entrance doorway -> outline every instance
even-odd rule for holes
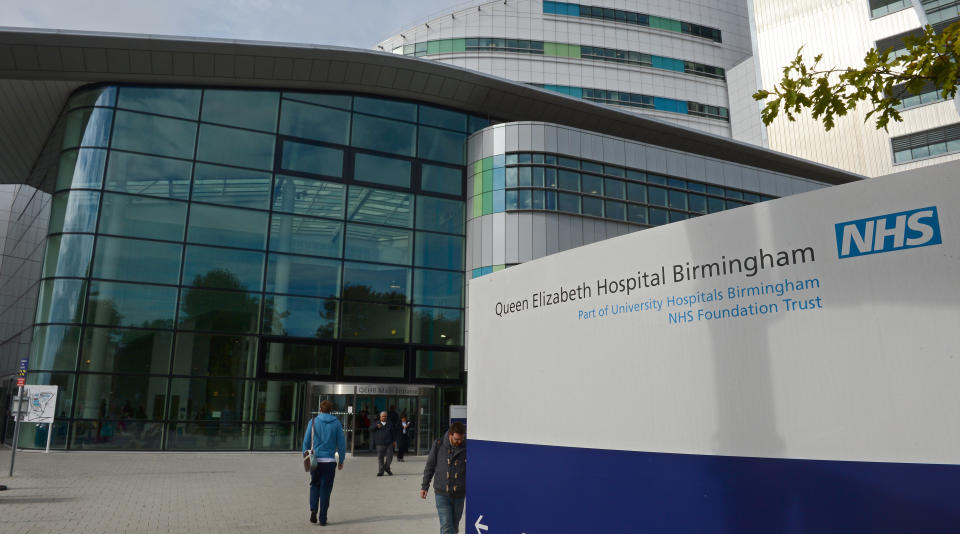
[[[409,441],[408,454],[420,455],[428,453],[431,442],[430,436],[434,423],[433,386],[380,384],[353,384],[308,382],[306,390],[302,429],[319,411],[319,403],[323,400],[331,400],[334,404],[333,415],[339,418],[345,432],[347,451],[352,454],[374,453],[369,428],[379,417],[380,412],[395,409],[398,415],[406,415],[413,428]]]

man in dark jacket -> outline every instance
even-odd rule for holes
[[[425,500],[432,478],[435,494],[435,498],[442,534],[454,534],[458,532],[464,506],[466,489],[466,450],[465,427],[461,422],[454,422],[442,438],[434,443],[428,455],[421,486],[420,496]]]
[[[383,476],[385,471],[388,475],[393,475],[390,467],[393,456],[393,450],[396,444],[396,429],[388,420],[387,411],[380,412],[380,418],[375,424],[371,426],[371,433],[373,441],[377,449],[379,469],[377,476]]]

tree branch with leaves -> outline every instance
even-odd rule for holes
[[[901,122],[902,117],[897,107],[908,94],[917,95],[931,83],[943,99],[952,99],[957,91],[957,80],[960,67],[960,21],[937,33],[929,25],[924,28],[922,35],[905,37],[905,52],[894,55],[892,47],[882,51],[871,49],[864,56],[864,66],[859,68],[821,68],[822,54],[816,55],[810,65],[803,56],[803,46],[798,50],[795,58],[783,69],[783,78],[770,91],[760,90],[752,95],[756,101],[767,100],[760,117],[767,126],[783,111],[788,120],[795,121],[797,116],[807,110],[829,131],[836,125],[836,118],[844,116],[862,102],[871,106],[865,118],[865,122],[874,117],[876,128],[886,130],[891,120]],[[903,83],[904,89],[894,89]]]

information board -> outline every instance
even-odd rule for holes
[[[960,416],[960,180],[946,175],[932,178],[886,177],[811,192],[633,233],[516,266],[470,281],[468,390],[470,459],[466,526],[491,534],[585,532],[703,533],[840,532],[948,532],[960,525]]]

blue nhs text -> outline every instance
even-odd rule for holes
[[[935,206],[923,208],[839,223],[835,224],[836,239],[839,258],[847,258],[870,254],[941,244],[941,236],[937,210]]]

